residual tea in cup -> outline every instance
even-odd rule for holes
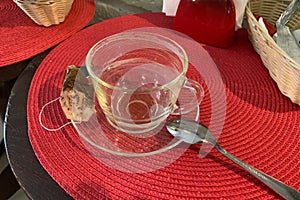
[[[188,59],[186,53],[182,47],[174,41],[166,37],[156,33],[146,32],[140,30],[123,32],[104,38],[93,46],[88,53],[86,60],[87,69],[93,84],[98,102],[106,117],[109,123],[117,129],[127,133],[134,134],[143,133],[151,130],[158,126],[171,114],[177,114],[178,107],[176,104],[181,88],[186,88],[193,91],[197,97],[198,103],[202,100],[203,94],[203,89],[200,84],[194,81],[187,79],[185,75],[188,68]]]

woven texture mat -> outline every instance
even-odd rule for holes
[[[108,20],[92,26],[76,34],[62,43],[49,53],[37,70],[32,81],[28,99],[28,112],[29,134],[30,140],[35,153],[41,164],[54,180],[69,194],[76,199],[206,199],[210,198],[221,199],[281,199],[273,191],[222,155],[213,148],[205,158],[199,158],[198,150],[202,145],[192,145],[182,155],[169,164],[159,169],[145,173],[133,173],[121,171],[94,157],[79,137],[72,124],[56,132],[48,132],[41,127],[38,120],[39,113],[43,105],[59,96],[65,75],[66,66],[72,64],[81,65],[90,47],[102,38],[131,28],[148,26],[172,28],[173,19],[158,13],[139,15],[131,15]],[[209,53],[215,62],[222,76],[226,97],[225,103],[226,115],[223,129],[218,141],[225,149],[242,160],[270,175],[300,190],[300,131],[300,107],[292,103],[280,93],[249,41],[246,30],[238,30],[235,44],[228,49],[221,49],[203,45],[204,49]],[[108,156],[108,160],[119,162],[123,159],[123,166],[127,168],[147,168],[163,160],[167,160],[173,155],[168,152],[145,159],[121,158],[107,155],[103,152],[103,157]],[[52,117],[42,117],[46,126],[59,126],[67,122],[57,101],[49,106],[43,113],[54,113]],[[200,121],[209,125],[209,119],[213,115],[211,107],[212,97],[205,86],[206,95],[201,105]],[[187,76],[200,82],[202,78],[190,67]],[[175,151],[182,147],[178,146],[169,152]],[[213,95],[218,99],[218,95]]]
[[[94,15],[95,9],[94,0],[75,0],[69,13],[64,22],[57,25],[46,27],[38,25],[32,20],[11,0],[0,0],[0,67],[6,66],[12,64],[25,60],[40,53],[64,40],[80,30],[90,22]]]

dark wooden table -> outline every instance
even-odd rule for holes
[[[11,91],[12,88],[16,80],[19,75],[29,63],[29,59],[21,62],[7,66],[4,67],[0,67],[0,153],[1,157],[4,157],[5,152],[4,141],[3,136],[4,138],[4,127],[3,123],[4,121],[7,104]],[[20,187],[12,172],[11,168],[8,165],[0,174],[0,199],[6,199],[8,198],[18,190],[20,189]]]
[[[22,72],[29,62],[29,60],[26,60],[21,62],[7,66],[3,67],[0,67],[0,123],[2,123],[4,119],[5,112],[9,96],[14,83],[19,74]],[[0,152],[3,153],[4,148],[3,133],[3,127],[1,124],[0,134],[1,150]]]
[[[17,179],[23,189],[30,199],[43,199],[46,197],[50,199],[72,199],[47,173],[42,167],[36,157],[33,151],[28,137],[27,126],[27,118],[26,111],[27,95],[30,85],[31,80],[36,70],[40,63],[47,54],[46,52],[39,55],[30,62],[17,80],[12,90],[12,94],[9,99],[5,127],[6,127],[5,136],[5,141],[7,153],[10,164]]]

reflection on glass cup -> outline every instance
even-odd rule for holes
[[[158,34],[154,33],[139,31],[129,31],[113,35],[103,39],[94,45],[88,53],[86,61],[87,69],[93,84],[98,102],[110,124],[117,129],[130,134],[135,134],[147,132],[157,127],[171,114],[179,114],[183,112],[189,112],[191,108],[182,106],[178,107],[176,103],[181,89],[184,88],[192,91],[197,98],[197,106],[203,98],[203,89],[199,83],[187,79],[185,75],[188,68],[188,58],[183,48],[173,40]]]

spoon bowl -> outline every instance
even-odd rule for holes
[[[187,143],[192,144],[205,143],[209,143],[213,145],[218,151],[231,160],[247,171],[252,175],[265,184],[273,190],[284,198],[290,200],[300,200],[300,194],[298,191],[291,187],[278,180],[251,166],[229,153],[219,145],[210,131],[207,127],[195,121],[187,119],[173,119],[166,122],[166,126],[168,131],[175,137]]]

